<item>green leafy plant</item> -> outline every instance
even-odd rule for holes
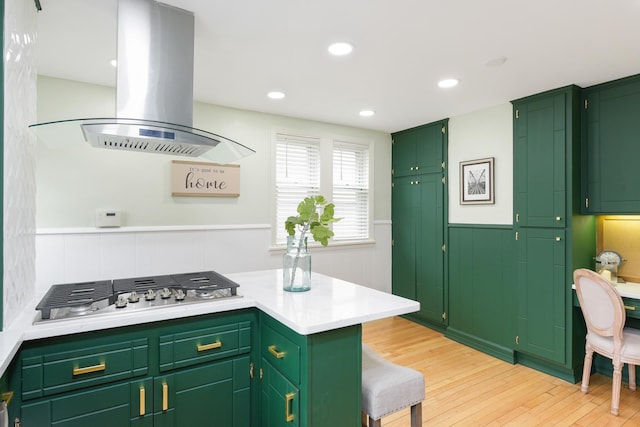
[[[305,197],[299,204],[297,208],[298,216],[289,216],[285,222],[285,229],[290,236],[294,236],[297,230],[300,234],[300,242],[302,243],[308,232],[311,232],[314,240],[320,243],[324,246],[328,246],[328,239],[334,235],[333,231],[329,228],[330,224],[338,221],[342,218],[334,218],[334,211],[335,207],[333,203],[328,203],[326,199],[321,195]],[[322,212],[319,212],[319,208],[322,208]]]
[[[289,236],[295,236],[297,231],[299,233],[297,249],[297,253],[293,261],[293,266],[289,282],[293,285],[300,255],[302,247],[305,245],[308,233],[310,232],[314,240],[320,243],[324,246],[328,245],[329,239],[335,234],[328,226],[342,218],[334,218],[334,204],[329,202],[321,195],[305,197],[299,204],[297,208],[298,216],[289,216],[285,222],[285,228]]]

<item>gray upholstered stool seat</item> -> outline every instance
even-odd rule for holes
[[[367,414],[370,427],[380,427],[382,417],[407,407],[411,406],[411,426],[416,427],[422,425],[422,402],[425,397],[425,385],[423,375],[418,371],[391,363],[380,356],[363,343],[362,350],[362,410],[363,414],[362,421],[363,426],[367,426]]]

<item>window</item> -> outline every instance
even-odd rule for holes
[[[322,194],[336,205],[335,217],[344,218],[333,225],[334,241],[353,241],[370,239],[370,178],[369,161],[370,151],[369,144],[363,144],[317,137],[298,136],[279,132],[275,136],[275,176],[276,204],[275,244],[280,245],[286,243],[286,234],[284,223],[287,217],[296,214],[298,204],[305,196]]]
[[[337,142],[333,146],[333,202],[336,206],[335,216],[344,219],[334,224],[334,240],[356,240],[369,239],[369,150],[367,146]]]

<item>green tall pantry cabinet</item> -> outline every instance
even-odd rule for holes
[[[574,85],[513,101],[514,123],[514,238],[516,242],[517,329],[514,344],[518,361],[575,382],[580,375],[584,349],[574,339],[573,327],[580,328],[572,307],[572,275],[574,268],[589,267],[595,248],[595,235],[594,218],[580,215],[580,90]]]
[[[446,314],[445,263],[446,183],[447,119],[393,134],[392,165],[393,182],[392,187],[392,293],[420,302],[420,311],[409,315],[410,318],[441,330],[446,326],[447,318]]]

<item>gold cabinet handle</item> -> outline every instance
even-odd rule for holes
[[[634,311],[636,310],[636,307],[634,306],[625,306],[627,305],[624,306],[625,310]]]
[[[560,216],[556,216],[555,219],[557,221],[561,221],[562,218]]]
[[[222,346],[222,341],[218,341],[213,343],[203,345],[199,344],[197,344],[197,351],[200,352],[223,347]]]
[[[168,386],[166,382],[162,384],[162,410],[167,412],[168,408]]]
[[[106,364],[107,363],[104,362],[100,363],[100,364],[81,368],[77,367],[73,369],[73,376],[81,375],[89,373],[104,371],[106,370]]]
[[[562,240],[560,236],[556,236],[555,239],[555,241],[559,241],[558,242]]]
[[[293,405],[292,404],[295,394],[293,393],[287,393],[285,396],[285,418],[286,422],[290,422],[294,420],[294,415],[290,409]]]
[[[146,411],[145,404],[145,389],[144,387],[140,387],[139,394],[139,402],[140,400],[139,407],[139,414],[140,416],[144,416]]]
[[[268,350],[275,358],[280,359],[284,358],[286,353],[284,352],[278,352],[275,345],[272,345],[268,347]]]

